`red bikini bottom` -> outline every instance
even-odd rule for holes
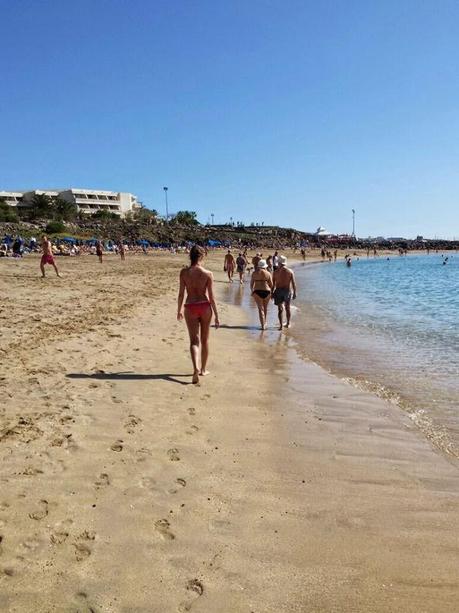
[[[185,308],[189,310],[187,311],[191,314],[196,318],[201,317],[211,308],[210,302],[206,300],[207,301],[202,301],[191,303],[185,303]]]

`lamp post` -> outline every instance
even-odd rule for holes
[[[355,239],[355,209],[352,209],[353,226],[352,235]]]
[[[214,213],[211,213],[212,227],[214,224]]]
[[[166,215],[166,224],[168,221],[168,187],[163,187],[163,188],[165,195]]]

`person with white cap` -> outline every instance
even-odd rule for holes
[[[252,263],[255,271],[257,270],[259,262],[262,258],[262,254],[258,252],[257,252],[255,256],[252,259]]]
[[[290,304],[291,300],[296,298],[296,283],[293,271],[287,267],[287,258],[281,255],[279,258],[279,265],[278,269],[274,271],[273,278],[274,287],[273,290],[273,297],[275,305],[278,306],[279,330],[282,330],[283,326],[283,315],[284,305],[285,303],[286,319],[286,328],[290,326],[291,313]]]
[[[251,291],[258,308],[261,327],[262,331],[266,329],[267,310],[272,293],[273,287],[273,281],[270,272],[268,272],[266,260],[260,259],[256,268],[251,277]]]

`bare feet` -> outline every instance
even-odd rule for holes
[[[199,383],[199,374],[197,370],[196,372],[194,372],[192,379],[192,383],[195,384]]]
[[[206,370],[201,370],[199,374],[201,376],[206,376],[210,374],[210,371]]]

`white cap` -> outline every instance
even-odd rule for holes
[[[266,260],[262,259],[258,261],[258,268],[267,268],[267,265]]]
[[[279,264],[282,265],[286,265],[287,261],[287,258],[284,256],[280,255],[279,258]]]

